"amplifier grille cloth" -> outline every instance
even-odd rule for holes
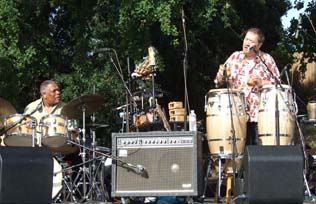
[[[120,160],[135,165],[140,165],[144,166],[148,175],[148,179],[139,174],[137,174],[131,169],[127,169],[120,166],[116,166],[117,176],[117,191],[134,191],[136,185],[138,191],[157,191],[161,190],[165,191],[180,190],[180,189],[187,190],[193,190],[195,184],[191,183],[194,181],[193,177],[196,172],[193,172],[194,162],[193,144],[192,146],[178,147],[135,148],[123,148],[119,150],[127,150],[129,156],[125,157],[119,157]]]

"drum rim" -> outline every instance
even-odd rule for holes
[[[14,113],[16,114],[11,114],[6,116],[5,119],[6,120],[12,117],[21,116],[25,116],[35,120],[37,123],[37,121],[35,117],[30,115],[31,114],[22,114]]]
[[[259,88],[260,91],[264,89],[275,89],[275,85],[273,84],[265,84],[267,85],[263,85],[263,86]],[[281,85],[283,89],[287,89],[291,90],[292,88],[292,87],[286,84],[281,84]],[[277,86],[277,89],[281,89],[281,87],[279,86]]]
[[[46,115],[40,118],[42,119],[39,121],[43,122],[41,121],[47,118],[54,117],[52,118],[60,117],[66,120],[66,124],[68,119],[67,116],[65,116],[61,114],[49,114],[47,115]]]
[[[32,134],[18,133],[14,132],[16,133],[6,134],[5,137],[7,137],[16,136],[21,137],[25,137],[29,136],[32,137]],[[5,139],[7,138],[3,138]]]
[[[223,88],[221,89],[210,89],[208,92],[208,94],[220,92],[222,92],[226,93],[231,92],[244,94],[245,93],[241,90],[235,89],[230,89],[228,92],[227,88]]]

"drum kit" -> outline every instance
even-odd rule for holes
[[[111,160],[110,149],[106,147],[97,146],[96,141],[96,128],[104,128],[109,125],[105,124],[95,123],[95,118],[93,113],[105,103],[104,99],[101,95],[95,94],[77,97],[62,107],[61,114],[53,115],[53,114],[42,117],[40,121],[29,115],[17,114],[15,108],[7,101],[0,98],[0,134],[2,138],[2,146],[24,146],[32,147],[34,143],[41,147],[49,148],[53,154],[53,160],[54,168],[53,179],[52,202],[70,202],[97,201],[105,201],[109,196],[106,185],[106,178],[110,173]],[[91,115],[91,123],[85,123],[85,117]],[[86,127],[90,129],[90,135],[86,136]],[[82,128],[79,128],[79,120],[82,119]],[[87,141],[88,137],[91,143]]]
[[[234,177],[240,171],[245,148],[247,127],[246,100],[244,93],[238,90],[230,89],[212,89],[206,94],[205,99],[206,124],[207,138],[210,155],[205,180],[205,191],[209,176],[218,178],[218,194],[220,198],[220,187],[223,179],[228,179]],[[259,145],[277,145],[277,134],[275,130],[276,120],[274,115],[276,108],[275,104],[278,100],[278,109],[280,114],[279,127],[279,145],[293,145],[294,132],[295,128],[295,119],[296,109],[295,97],[290,86],[286,85],[277,88],[273,85],[263,85],[260,90],[260,104],[258,118],[258,127]],[[213,173],[218,174],[218,177]]]

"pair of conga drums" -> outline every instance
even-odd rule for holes
[[[240,159],[243,155],[245,146],[247,126],[246,101],[244,93],[238,90],[216,89],[212,89],[207,93],[206,102],[206,110],[207,116],[206,121],[206,125],[208,144],[211,155],[219,156],[221,158],[232,158],[233,154]],[[279,118],[279,145],[291,145],[293,141],[294,129],[294,102],[291,88],[286,85],[276,89],[274,85],[264,85],[260,91],[260,103],[258,117],[258,127],[259,145],[274,145],[278,144],[275,129],[275,109],[276,100],[278,100]],[[232,127],[234,127],[236,145],[234,150]]]

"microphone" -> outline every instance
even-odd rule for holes
[[[282,74],[285,74],[288,69],[290,65],[291,64],[287,64],[283,69],[280,74],[280,77],[284,75]]]
[[[42,108],[42,100],[33,111],[28,114],[28,115],[32,115],[33,114],[37,111],[40,111]]]
[[[295,39],[298,39],[299,33],[302,27],[302,18],[300,14],[297,27],[295,34]]]
[[[145,167],[141,165],[137,164],[136,167],[137,171],[136,169],[137,173],[141,174],[145,171]]]
[[[249,47],[248,50],[249,52],[252,51],[256,53],[257,53],[255,44],[254,46]]]
[[[128,163],[126,163],[135,173],[140,175],[146,178],[148,178],[148,174],[145,167],[144,166],[139,164],[135,165]]]
[[[224,66],[223,75],[224,79],[227,79],[227,67],[225,63]]]

